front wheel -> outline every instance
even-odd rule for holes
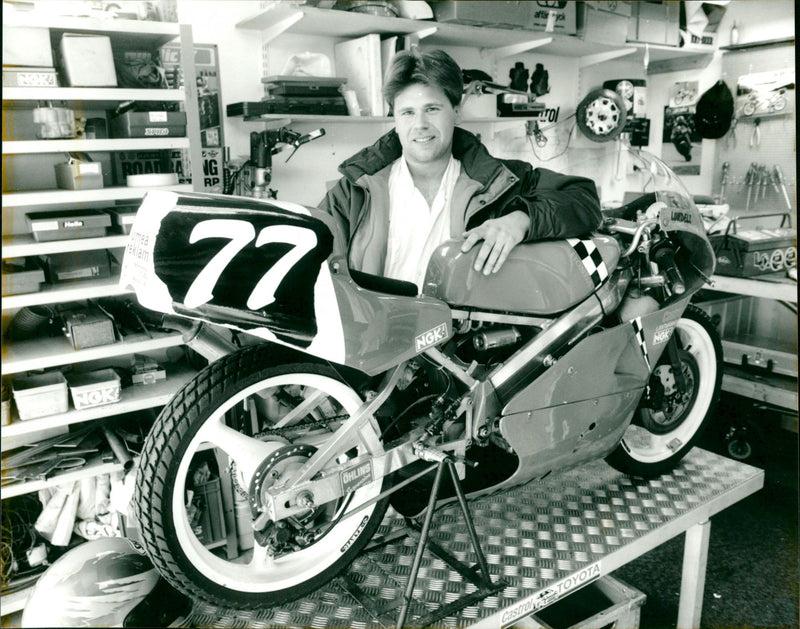
[[[613,467],[627,474],[649,477],[660,475],[672,469],[695,444],[710,421],[719,398],[722,378],[722,351],[721,342],[710,318],[698,307],[690,305],[678,322],[670,342],[675,342],[682,377],[677,377],[666,350],[651,375],[646,393],[639,405],[634,419],[617,447],[605,460]]]
[[[134,504],[145,547],[155,566],[172,586],[192,598],[225,607],[254,608],[273,606],[311,593],[350,564],[371,538],[387,509],[388,499],[382,499],[355,513],[350,510],[379,496],[384,488],[382,469],[373,469],[372,477],[343,498],[319,505],[309,501],[308,510],[284,520],[260,522],[258,532],[253,529],[261,501],[271,485],[289,483],[308,458],[327,443],[333,433],[363,403],[357,393],[330,366],[313,362],[277,364],[274,345],[243,349],[211,364],[180,390],[159,416],[145,443],[137,476]],[[383,452],[377,425],[370,421],[335,459],[333,466],[359,456]],[[223,518],[224,507],[213,491],[215,480],[224,494],[238,496],[235,505],[238,544],[216,538],[214,521]],[[219,504],[215,517],[212,505]]]

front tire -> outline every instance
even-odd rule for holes
[[[134,504],[145,547],[155,566],[172,586],[192,598],[219,606],[253,609],[272,606],[309,594],[348,566],[371,538],[389,506],[387,498],[344,518],[346,510],[377,496],[385,488],[382,470],[374,469],[373,480],[339,500],[309,508],[308,513],[277,524],[269,541],[257,534],[248,547],[240,543],[237,556],[229,557],[224,548],[208,549],[194,528],[186,498],[195,481],[198,463],[218,462],[220,481],[224,480],[223,468],[231,470],[233,490],[245,495],[250,489],[240,470],[259,465],[262,475],[285,482],[362,403],[359,396],[329,365],[317,363],[275,364],[275,346],[262,345],[235,352],[209,365],[177,393],[155,422],[143,449],[135,487]],[[376,423],[369,421],[359,430],[357,444],[335,459],[338,463],[366,453],[378,454],[383,451]],[[253,521],[245,501],[245,520]],[[290,428],[300,422],[303,428]]]
[[[619,445],[605,460],[612,466],[623,473],[650,478],[670,471],[696,443],[710,422],[719,399],[722,379],[722,343],[709,316],[698,307],[690,305],[678,322],[673,335],[677,343],[685,387],[681,389],[678,385],[665,351],[650,378],[649,389],[661,388],[661,400],[655,409],[651,398],[644,397],[636,412],[638,415],[627,429]]]

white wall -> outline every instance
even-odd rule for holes
[[[577,60],[541,54],[535,51],[500,60],[495,64],[480,55],[476,48],[446,48],[462,66],[487,71],[500,83],[509,83],[508,72],[516,61],[522,61],[531,72],[537,62],[544,64],[550,75],[551,93],[541,99],[548,107],[560,107],[559,123],[552,127],[541,123],[549,140],[546,147],[533,149],[522,122],[505,119],[496,123],[475,123],[464,126],[480,135],[492,152],[499,156],[521,159],[556,170],[566,170],[591,176],[598,182],[606,202],[620,201],[625,189],[637,189],[637,175],[627,176],[624,164],[617,165],[615,144],[600,145],[587,141],[573,126],[575,118],[570,118],[581,98],[605,80],[620,78],[643,78],[647,80],[648,96],[647,116],[651,118],[650,151],[660,155],[663,109],[668,101],[669,88],[674,81],[698,80],[701,93],[721,77],[721,52],[716,53],[711,63],[702,70],[645,75],[642,53],[579,70]],[[257,32],[235,28],[236,21],[259,11],[258,0],[178,0],[180,21],[192,24],[196,42],[219,44],[223,108],[229,103],[261,99],[261,78],[265,74],[279,74],[290,55],[308,50],[332,56],[335,39],[291,34],[282,36],[262,49],[260,36]],[[280,198],[315,205],[324,194],[326,183],[338,178],[337,164],[391,128],[390,124],[352,123],[325,123],[326,136],[302,147],[287,165],[281,155],[275,156],[272,187],[278,189]],[[720,26],[720,46],[729,43],[730,26],[735,19],[740,29],[740,43],[794,35],[794,3],[790,0],[732,0]],[[701,175],[682,177],[688,188],[695,194],[711,194],[714,188],[714,165],[717,140],[703,140]],[[262,123],[246,123],[237,118],[225,118],[226,143],[230,146],[232,156],[247,156],[250,132],[264,128]],[[291,127],[305,133],[318,125],[311,123],[294,123]],[[569,160],[564,156],[545,161],[561,152],[569,141]]]

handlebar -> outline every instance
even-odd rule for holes
[[[686,289],[684,280],[674,260],[675,252],[671,247],[663,246],[656,250],[654,254],[653,259],[658,265],[662,273],[667,284],[671,291],[678,295],[685,293]]]

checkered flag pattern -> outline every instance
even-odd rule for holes
[[[650,363],[642,324],[641,317],[637,317],[631,321],[635,332],[635,336],[649,372],[652,368]]]
[[[573,248],[587,272],[596,288],[609,276],[608,271],[602,257],[601,253],[593,241],[574,238],[570,238],[566,240]]]

